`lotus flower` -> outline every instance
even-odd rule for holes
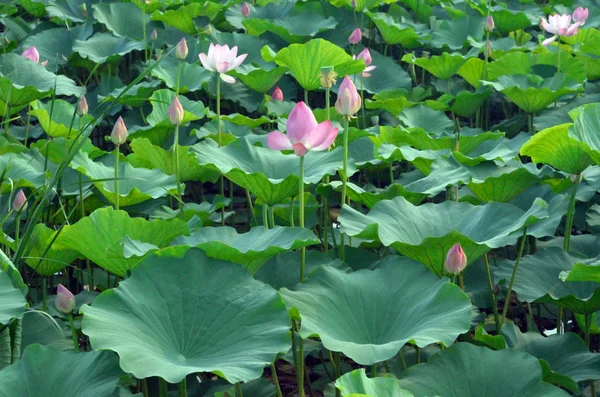
[[[247,2],[244,2],[242,5],[241,10],[242,16],[246,18],[248,18],[250,15],[250,8]]]
[[[362,76],[365,77],[370,77],[371,75],[369,72],[377,68],[375,67],[377,66],[373,65],[371,67],[372,60],[369,49],[365,48],[364,50],[360,52],[356,58],[357,59],[362,59],[364,62],[366,66],[365,70],[362,72]],[[353,58],[354,60],[354,55]]]
[[[23,191],[24,190],[19,190],[15,196],[14,200],[13,201],[13,210],[17,212],[25,212],[28,206],[27,198],[26,197]]]
[[[445,260],[444,267],[447,272],[452,274],[457,275],[464,270],[467,264],[467,258],[464,252],[460,243],[456,243],[448,252]]]
[[[87,114],[89,109],[88,106],[87,100],[86,100],[85,96],[81,96],[78,102],[76,112],[77,110],[77,115],[81,117]]]
[[[490,14],[486,19],[485,23],[484,24],[484,30],[488,32],[492,32],[495,26],[495,25],[493,17]]]
[[[225,74],[229,71],[236,69],[243,62],[247,56],[247,54],[237,55],[238,48],[235,46],[230,49],[228,45],[221,45],[217,44],[215,45],[211,43],[207,54],[201,52],[199,55],[200,60],[204,68],[211,71],[219,73],[222,80],[228,83],[233,84],[236,80],[232,77]]]
[[[168,114],[170,122],[174,125],[181,125],[183,121],[184,115],[184,110],[177,96],[175,96],[168,109]]]
[[[40,56],[35,46],[32,46],[22,52],[22,56],[29,59],[35,63],[39,63]],[[47,65],[48,61],[46,60],[41,63],[41,65],[45,67]]]
[[[118,146],[126,142],[127,134],[128,136],[128,131],[122,117],[119,117],[112,130],[111,135],[111,139],[114,144]]]
[[[158,35],[157,36],[157,31],[158,30],[154,29],[151,34],[151,37],[150,37],[152,41],[158,40],[157,39]]]
[[[283,101],[283,99],[284,99],[282,90],[277,86],[276,86],[273,91],[271,98],[274,101]]]
[[[348,39],[350,44],[358,44],[362,39],[362,34],[360,28],[356,28],[351,34]]]
[[[350,117],[357,113],[361,106],[361,98],[354,84],[350,78],[347,75],[342,82],[338,91],[338,95],[335,106],[337,112],[341,115],[345,116]]]
[[[560,36],[570,36],[578,32],[578,27],[583,23],[579,22],[572,24],[571,23],[572,16],[567,14],[555,14],[548,17],[548,21],[544,18],[541,19],[541,25],[543,29],[552,34],[555,35],[543,41],[541,45],[546,46],[553,42]]]
[[[185,60],[187,58],[188,52],[187,42],[186,42],[185,38],[182,38],[178,43],[176,49],[176,55],[177,59],[181,60]]]
[[[299,102],[291,111],[286,123],[287,135],[277,131],[271,132],[267,137],[267,144],[271,149],[278,150],[294,150],[295,154],[300,157],[305,155],[307,151],[323,151],[328,149],[335,139],[338,133],[338,129],[333,127],[331,121],[327,120],[318,124],[310,108],[303,102]]]
[[[580,23],[580,27],[584,25],[589,15],[589,11],[588,8],[585,8],[579,7],[573,12],[572,17],[573,21],[577,22],[575,23]]]
[[[71,292],[61,284],[59,284],[57,290],[57,294],[55,302],[56,309],[62,313],[66,314],[70,314],[76,307],[76,303],[75,298]]]

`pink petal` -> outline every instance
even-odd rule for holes
[[[570,36],[577,33],[578,31],[578,26],[579,28],[582,24],[581,22],[577,22],[575,23],[569,27],[565,35],[566,36]]]
[[[268,147],[274,150],[292,150],[292,145],[287,136],[281,132],[275,131],[268,134],[267,139],[267,143]]]
[[[293,143],[299,143],[297,142],[305,143],[309,137],[312,130],[317,126],[317,122],[312,112],[304,102],[298,102],[290,113],[286,123],[287,132],[289,140]]]
[[[225,82],[230,84],[234,84],[236,81],[234,77],[227,75],[223,73],[220,73],[220,78]]]
[[[369,72],[376,69],[378,67],[374,65],[370,66],[367,66],[369,67],[365,68],[364,72]]]
[[[231,67],[232,70],[237,68],[237,67],[241,65],[241,64],[246,58],[248,54],[243,54],[236,58],[235,59]]]
[[[557,36],[555,35],[543,41],[542,44],[543,46],[547,46],[549,45],[556,40]]]
[[[220,73],[226,73],[229,69],[229,62],[225,61],[224,61],[216,65],[216,70]]]
[[[229,51],[228,56],[228,60],[232,65],[237,55],[238,49],[238,48],[239,47],[235,46]]]
[[[209,63],[209,59],[205,53],[200,53],[199,56],[200,61],[203,67],[208,70],[212,71],[216,71],[215,70],[211,64]]]
[[[541,25],[543,29],[550,33],[554,34],[555,32],[554,26],[553,26],[546,20],[547,19],[542,17],[541,20]]]
[[[307,148],[301,143],[296,143],[293,145],[293,149],[295,153],[298,157],[301,157],[305,155],[307,151]]]
[[[338,134],[338,128],[333,128],[333,127],[330,121],[326,121],[322,123],[316,128],[318,128],[325,123],[327,128],[322,134],[323,140],[317,145],[311,147],[311,150],[316,151],[320,151],[327,150],[335,140]]]

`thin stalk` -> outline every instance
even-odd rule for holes
[[[180,210],[183,204],[180,176],[179,150],[179,124],[175,125],[174,137],[173,150],[173,154],[175,166],[175,171],[177,187],[177,209]]]
[[[557,322],[557,324],[556,333],[560,335],[562,332],[562,316],[563,312],[562,307],[558,307]]]
[[[73,314],[69,312],[69,326],[71,331],[74,348],[75,352],[79,351],[79,348],[76,329],[74,325],[73,318]]]
[[[21,212],[20,210],[17,214],[15,221],[15,250],[17,250],[20,242],[19,239],[20,232],[21,216]]]
[[[500,326],[501,328],[506,320],[506,317],[513,287],[519,265],[524,250],[525,242],[527,239],[527,227],[525,227],[523,233],[522,237],[521,242],[511,277],[505,300]]]
[[[115,150],[115,168],[114,172],[115,194],[115,209],[119,211],[119,202],[120,198],[119,191],[119,180],[118,182],[119,174],[119,149],[120,145],[116,145]]]
[[[304,90],[304,101],[307,106],[308,106],[308,91],[306,90]]]
[[[246,194],[249,206],[255,225],[259,225],[258,224],[255,212],[254,214],[254,209],[252,199],[249,190],[246,190]]]
[[[459,285],[460,289],[464,291],[465,291],[464,282],[464,277],[463,273],[461,273],[458,275]]]
[[[561,65],[560,52],[560,36],[559,36],[557,44],[558,44],[557,47],[557,74],[561,73],[560,72]]]
[[[31,109],[31,103],[29,103],[28,108],[28,113],[26,129],[24,144],[24,146],[27,146],[29,135],[30,127],[30,123],[31,113],[30,115]]]
[[[420,364],[421,362],[421,350],[419,346],[415,345],[416,354],[417,358],[417,364]]]
[[[377,364],[375,363],[376,364],[372,364],[371,369],[371,377],[374,378],[377,376]]]
[[[341,376],[341,353],[339,352],[333,352],[333,358],[335,362],[334,371],[334,377],[337,381]],[[341,397],[341,390],[340,390],[336,388],[336,397]]]
[[[501,327],[500,323],[500,319],[498,314],[496,297],[493,290],[493,286],[487,252],[484,256],[484,262],[490,294],[492,302],[492,306],[494,315],[495,323],[497,332],[499,332]]]
[[[268,211],[270,228],[275,228],[275,226],[274,211],[273,206],[270,206]]]
[[[146,18],[145,10],[145,6],[146,4],[144,0],[142,3],[143,7],[142,12],[142,25],[143,35],[144,47],[145,57],[146,63],[148,60],[148,51],[147,38],[146,27],[145,16]]]
[[[363,122],[363,128],[367,129],[367,126],[365,114],[365,107],[364,88],[364,77],[361,73],[361,110]]]
[[[263,217],[263,226],[267,229],[269,229],[268,216],[268,208],[267,204],[263,204],[262,219]]]
[[[84,197],[82,187],[82,175],[80,172],[78,181],[79,185],[79,191],[81,211],[81,218],[85,218],[85,208]],[[86,258],[85,261],[88,274],[88,286],[90,291],[93,291],[94,289],[93,277],[93,273],[90,262],[88,258]]]
[[[179,397],[188,397],[187,388],[186,378],[184,377],[182,381],[179,383],[178,387]]]
[[[216,100],[217,112],[218,122],[217,120],[218,130],[218,146],[221,147],[222,145],[222,132],[221,119],[220,88],[220,83],[221,81],[220,76],[217,76],[217,81],[216,85],[217,91],[217,96]],[[225,197],[224,192],[224,177],[223,174],[220,178],[220,192],[221,196]],[[224,218],[225,210],[223,207],[221,215],[221,223],[223,227],[225,224],[225,216]]]
[[[272,376],[272,378],[276,388],[276,393],[277,397],[283,397],[281,389],[279,382],[277,373],[275,363],[273,363],[270,365]]]
[[[348,175],[348,168],[349,136],[349,118],[345,117],[343,122],[344,134],[343,162],[343,181],[341,197],[341,205],[342,209],[346,202],[346,195]],[[344,261],[344,235],[342,232],[340,235],[340,259]]]
[[[242,393],[241,383],[239,382],[235,384],[235,396],[238,397],[243,397],[243,391]]]
[[[42,279],[42,295],[43,311],[47,312],[48,309],[47,304],[47,277],[43,276]]]
[[[300,156],[300,167],[299,190],[299,225],[302,229],[305,227],[304,200],[304,156]],[[305,268],[306,256],[306,248],[302,246],[300,254],[300,282],[304,281]]]
[[[328,254],[329,246],[328,237],[330,220],[329,217],[329,197],[324,195],[323,204],[323,231],[322,235],[324,236],[324,252]],[[327,120],[330,120],[330,88],[326,86],[325,93],[325,101]],[[327,184],[331,181],[329,175],[324,176],[324,183]]]
[[[403,369],[405,372],[408,368],[408,367],[403,354],[400,350],[399,353],[398,352],[401,361],[402,367],[403,365]]]
[[[529,131],[533,134],[535,133],[533,123],[533,119],[534,115],[533,114],[529,114],[528,117],[528,123]]]
[[[303,345],[303,341],[298,332],[299,327],[296,321],[293,321],[292,338],[292,349],[294,361],[295,373],[298,388],[298,392],[300,397],[305,397],[304,384],[304,364]],[[299,342],[297,345],[296,338],[294,334],[297,334]]]
[[[575,212],[576,196],[577,191],[578,187],[581,177],[578,175],[573,187],[569,204],[567,213],[567,217],[565,227],[564,246],[564,250],[568,253],[570,246],[570,241]]]
[[[168,397],[168,385],[166,381],[163,378],[159,377],[158,379],[159,389],[159,397]]]
[[[142,391],[144,397],[149,397],[148,390],[147,382],[146,378],[140,380]]]
[[[295,205],[295,201],[292,197],[290,207],[290,223],[291,227],[295,227],[294,210]]]

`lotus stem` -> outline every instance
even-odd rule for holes
[[[525,243],[527,239],[527,227],[525,227],[523,233],[522,237],[521,242],[511,277],[505,300],[500,326],[501,328],[506,320],[506,317],[513,287],[517,272],[524,249]]]
[[[76,329],[74,325],[73,318],[73,314],[71,311],[68,316],[69,322],[69,326],[71,331],[74,348],[75,351],[78,352],[79,348]]]
[[[159,397],[168,397],[168,385],[166,381],[163,378],[159,377],[158,379],[159,389]]]
[[[269,210],[268,212],[269,218],[270,228],[274,228],[275,226],[274,211],[273,206],[269,206]]]
[[[47,304],[47,277],[43,276],[42,277],[42,307],[44,312],[47,312],[48,309]]]
[[[361,73],[361,110],[363,122],[363,128],[367,129],[367,126],[365,114],[365,107],[366,107],[364,95],[364,77]]]
[[[119,202],[120,198],[119,191],[119,180],[118,182],[119,174],[119,149],[120,145],[116,145],[115,150],[115,165],[114,176],[115,182],[114,180],[115,186],[115,209],[119,211]]]
[[[292,319],[292,349],[295,372],[299,395],[301,397],[305,397],[304,386],[304,379],[303,375],[304,371],[303,340],[299,334],[299,327],[296,321]],[[299,342],[297,347],[295,334],[297,334]]]
[[[374,378],[377,376],[377,363],[373,364],[372,363],[371,370],[371,377]]]
[[[335,363],[334,370],[334,377],[337,381],[341,376],[341,353],[339,352],[333,352],[333,359]],[[341,397],[341,390],[340,390],[336,388],[336,397]]]
[[[302,229],[305,227],[304,200],[304,156],[300,156],[300,167],[299,190],[299,225]],[[302,246],[300,253],[301,258],[300,262],[300,282],[304,281],[305,270],[306,254],[306,248]]]
[[[277,397],[283,397],[281,389],[279,382],[277,373],[275,363],[271,363],[270,368],[271,368],[272,378],[276,388],[276,393]]]
[[[488,285],[492,302],[493,313],[497,332],[499,333],[501,325],[500,324],[500,319],[498,313],[496,297],[493,288],[493,286],[487,253],[483,256],[487,277]]]
[[[179,125],[176,123],[174,133],[173,154],[175,166],[175,171],[177,187],[177,209],[181,209],[183,204],[181,184],[180,175],[179,152]]]
[[[243,397],[243,391],[242,393],[241,383],[239,382],[235,384],[235,396],[238,397]]]
[[[15,250],[17,250],[20,242],[19,241],[20,230],[21,216],[21,210],[17,213],[15,221],[15,246],[14,244]]]
[[[269,229],[268,216],[268,208],[267,204],[263,204],[262,216],[263,220],[263,226],[267,229]]]
[[[308,90],[304,90],[304,101],[307,106],[309,105],[308,96]]]
[[[143,36],[144,46],[145,60],[148,61],[148,53],[147,36],[145,18],[146,17],[145,12],[145,6],[146,4],[144,0],[142,3],[142,24]]]
[[[144,397],[149,397],[148,390],[147,382],[146,378],[144,378],[140,380],[142,392]]]
[[[251,212],[254,222],[255,225],[258,226],[257,217],[256,219],[256,214],[254,213],[254,209],[252,199],[249,190],[246,190],[246,195],[248,202],[249,208]]]
[[[187,389],[186,377],[184,377],[178,386],[179,397],[186,397],[188,396]]]
[[[323,214],[322,212],[323,220],[323,230],[322,234],[324,238],[323,244],[325,253],[328,253],[329,247],[328,237],[330,220],[329,217],[329,196],[323,196]],[[327,120],[330,120],[330,88],[326,85],[325,92],[325,101]],[[323,180],[324,184],[329,184],[330,180],[329,175],[325,175]]]
[[[575,212],[576,196],[581,177],[578,175],[573,187],[568,208],[567,216],[566,221],[565,228],[564,245],[564,249],[567,253],[570,248],[570,241]]]
[[[217,122],[218,132],[218,146],[221,147],[222,145],[222,132],[221,119],[220,88],[220,83],[221,79],[218,75],[216,84],[217,92],[216,104],[217,108],[217,118],[218,118]],[[224,190],[224,175],[221,175],[220,180],[220,192],[221,196],[225,197]],[[223,227],[225,224],[225,208],[223,208],[221,215],[221,223]]]
[[[344,131],[344,137],[343,160],[343,176],[342,174],[343,181],[341,197],[341,205],[342,209],[346,202],[346,196],[348,175],[348,171],[349,133],[349,118],[345,116],[343,125]],[[342,232],[340,235],[340,258],[343,262],[345,256],[344,241],[344,235]]]
[[[399,354],[398,352],[401,362],[404,372],[405,371],[409,368],[408,367],[406,361],[403,354],[401,350],[400,349]]]

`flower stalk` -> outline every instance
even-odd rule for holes
[[[490,270],[488,257],[487,253],[483,256],[484,262],[490,294],[491,298],[494,317],[497,332],[499,332],[501,327],[500,319],[499,317],[497,305],[496,294],[495,296]]]
[[[575,212],[576,197],[578,186],[581,181],[581,174],[575,175],[573,187],[567,212],[567,216],[565,226],[565,230],[563,249],[568,252],[570,248],[570,241],[573,224]]]
[[[502,327],[506,320],[507,313],[510,302],[511,295],[514,283],[520,262],[524,249],[525,243],[527,239],[527,227],[525,227],[523,233],[522,237],[521,242],[511,277],[505,299],[505,301],[500,324],[500,327]]]

